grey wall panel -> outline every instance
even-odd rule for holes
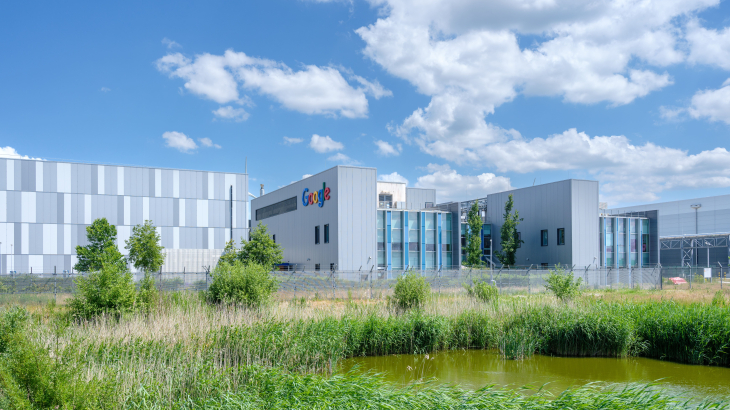
[[[203,249],[209,248],[208,247],[208,236],[209,230],[207,229],[201,229],[202,232],[201,233],[202,240],[200,248]]]
[[[165,227],[161,228],[161,244],[164,248],[171,249],[173,248],[173,228],[171,227]]]
[[[220,173],[216,173],[214,177],[215,185],[215,199],[219,199],[220,200],[225,199],[225,185],[224,181],[225,181],[224,175]]]
[[[22,246],[21,248],[22,240],[21,223],[14,223],[14,246],[11,250],[15,255],[19,255],[22,254]]]
[[[43,255],[43,224],[29,224],[29,254],[38,255]]]
[[[198,198],[201,199],[208,199],[208,173],[206,172],[198,172],[198,180],[199,184],[198,193]]]
[[[186,226],[196,226],[197,222],[197,200],[193,199],[185,199],[185,214],[186,212],[185,218]]]
[[[0,190],[5,191],[7,190],[7,160],[5,159],[1,159],[0,157]]]
[[[124,223],[124,211],[125,213],[124,204],[124,197],[122,196],[115,196],[112,198],[116,198],[117,206],[117,215],[116,219],[118,224],[120,224],[120,225]]]
[[[156,184],[155,180],[156,176],[154,170],[150,170],[150,172],[148,172],[149,178],[147,194],[147,196],[154,197],[155,197],[155,188]]]
[[[179,223],[179,201],[181,201],[177,198],[173,198],[171,199],[172,203],[172,221],[171,226],[176,227],[180,226]]]
[[[62,224],[58,224],[57,227],[57,236],[56,240],[57,244],[57,249],[56,253],[59,255],[63,255],[65,253],[64,248],[65,242],[64,225]]]
[[[14,174],[14,190],[19,191],[21,190],[21,163],[26,161],[13,160]]]
[[[43,187],[45,192],[57,192],[57,162],[48,162],[44,164],[43,173]]]
[[[98,194],[98,166],[96,165],[91,165],[90,170],[90,193],[95,195]]]

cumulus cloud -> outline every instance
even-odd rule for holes
[[[692,98],[690,107],[687,110],[692,118],[706,118],[711,121],[721,121],[730,124],[730,78],[723,83],[721,88],[714,90],[705,90],[697,92]]]
[[[291,145],[298,144],[304,141],[300,138],[292,138],[284,136],[283,139],[285,145]]]
[[[185,153],[189,153],[194,150],[198,148],[197,144],[195,143],[193,139],[180,132],[172,131],[163,133],[162,137],[165,141],[167,147],[173,148]]]
[[[169,49],[178,48],[182,47],[180,44],[166,37],[162,39],[162,44],[166,46]]]
[[[399,156],[402,150],[402,145],[400,144],[393,145],[385,141],[377,140],[374,142],[377,147],[376,153],[382,156]]]
[[[506,191],[512,189],[509,177],[499,176],[492,173],[483,173],[479,175],[462,175],[448,165],[429,164],[427,167],[429,174],[418,177],[415,186],[419,188],[429,188],[437,190],[438,202],[458,201],[483,197],[493,193]]]
[[[320,136],[316,134],[313,134],[309,145],[314,151],[319,153],[323,153],[342,150],[344,146],[341,142],[335,141],[328,136]]]
[[[19,159],[45,160],[41,158],[28,157],[28,155],[21,155],[13,148],[9,146],[3,147],[0,146],[0,158]]]
[[[689,62],[693,63],[713,65],[726,70],[730,70],[730,27],[726,27],[721,30],[707,29],[700,26],[698,20],[694,19],[688,24],[687,31],[687,40],[690,47]]]
[[[358,165],[359,161],[353,159],[346,155],[342,153],[336,153],[335,155],[328,157],[329,162],[330,161],[337,162],[338,164],[347,165]]]
[[[210,138],[204,137],[206,138],[202,138],[198,139],[202,146],[211,148],[215,148],[219,149],[222,147],[218,144],[215,144]]]
[[[235,108],[231,106],[224,106],[213,111],[214,115],[219,118],[232,120],[237,122],[241,122],[247,120],[250,114],[242,108]]]
[[[185,89],[199,96],[224,104],[233,102],[242,103],[239,93],[239,86],[266,95],[288,109],[312,115],[322,115],[336,117],[359,118],[368,117],[368,101],[365,94],[378,98],[393,94],[385,89],[376,81],[371,82],[359,76],[352,76],[352,81],[360,85],[354,86],[348,82],[337,68],[305,65],[299,70],[294,70],[282,63],[266,59],[251,57],[242,52],[227,50],[223,55],[203,54],[190,58],[180,53],[169,53],[156,61],[157,69],[173,78],[183,79]]]
[[[111,91],[111,89],[107,87],[101,87],[100,91],[106,93]]]
[[[388,182],[398,182],[408,184],[408,180],[404,177],[396,172],[392,172],[391,174],[382,174],[378,175],[378,179],[379,181]]]

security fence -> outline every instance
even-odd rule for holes
[[[407,272],[403,270],[340,271],[303,270],[273,271],[272,274],[280,281],[279,299],[301,298],[334,299],[355,298],[359,299],[382,298],[391,294],[399,276]],[[648,268],[563,268],[582,280],[583,289],[622,289],[629,288],[652,289],[719,289],[730,286],[728,268],[674,267],[655,266]],[[430,284],[433,292],[447,294],[463,291],[464,285],[470,285],[478,281],[484,281],[497,287],[501,293],[539,293],[545,290],[545,277],[551,273],[549,269],[526,267],[511,268],[432,270],[418,271]],[[75,289],[75,280],[82,274],[54,273],[0,275],[0,294],[71,294]],[[209,272],[155,273],[154,278],[159,291],[205,291],[214,278]],[[143,279],[143,274],[133,274],[136,283]]]

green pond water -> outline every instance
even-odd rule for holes
[[[670,392],[701,397],[709,396],[730,397],[730,368],[688,365],[643,358],[577,358],[555,357],[537,355],[521,361],[503,360],[497,352],[481,350],[444,352],[428,355],[400,355],[350,358],[342,362],[341,371],[347,372],[356,367],[359,372],[371,371],[383,374],[388,381],[404,384],[420,379],[435,379],[437,383],[452,384],[469,389],[477,389],[490,384],[518,388],[527,385],[539,387],[547,383],[545,388],[554,393],[558,393],[571,386],[583,385],[592,382],[624,383],[661,381]]]

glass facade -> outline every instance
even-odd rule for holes
[[[453,264],[452,246],[453,222],[451,213],[443,212],[384,210],[377,210],[377,261],[379,269],[398,270],[409,268],[418,269],[450,269]]]
[[[647,218],[639,217],[625,217],[603,216],[599,219],[599,227],[601,259],[601,266],[618,268],[648,266],[649,262],[649,234],[650,222]]]

